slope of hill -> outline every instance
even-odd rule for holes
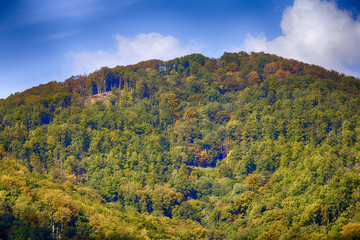
[[[52,82],[15,94],[0,102],[0,152],[1,156],[0,207],[0,230],[3,238],[17,238],[148,239],[355,239],[360,237],[360,110],[360,80],[318,67],[268,54],[239,52],[225,54],[219,59],[210,59],[199,54],[194,54],[165,62],[154,60],[139,63],[135,65],[103,68],[87,76],[72,77],[63,83]]]

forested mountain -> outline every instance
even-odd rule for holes
[[[194,54],[168,61],[151,60],[134,65],[103,68],[86,76],[71,77],[64,82],[52,82],[13,95],[0,101],[0,237],[4,239],[229,239],[360,239],[360,80],[312,65],[267,54],[266,53],[226,53],[219,59],[211,59],[199,54]]]

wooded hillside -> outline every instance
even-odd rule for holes
[[[52,82],[12,95],[0,102],[0,239],[163,239],[167,238],[182,239],[360,239],[360,80],[311,65],[265,53],[225,53],[220,59],[211,59],[199,54],[194,54],[168,61],[151,60],[134,65],[103,68],[86,76],[71,77],[64,82]]]

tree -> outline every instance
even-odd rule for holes
[[[183,118],[183,120],[199,119],[199,116],[197,112],[192,108],[186,108],[185,111]]]
[[[259,84],[261,81],[261,79],[257,72],[253,71],[249,73],[246,77],[246,78],[251,86]]]
[[[360,237],[360,223],[349,223],[344,226],[343,227],[341,232],[342,236],[346,239],[351,240],[359,239]]]
[[[232,62],[228,64],[225,68],[226,71],[236,72],[239,71],[239,67],[236,63]]]

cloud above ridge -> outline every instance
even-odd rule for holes
[[[351,12],[339,9],[334,1],[318,0],[294,0],[293,6],[289,7],[284,11],[281,23],[282,35],[270,41],[266,37],[263,33],[257,36],[248,35],[244,45],[245,51],[262,51],[277,54],[289,58],[300,60],[308,63],[315,64],[347,74],[360,77],[360,53],[359,49],[360,39],[360,19],[353,16]]]
[[[118,34],[114,35],[115,43],[115,50],[111,52],[107,52],[103,50],[92,52],[88,52],[86,51],[74,54],[71,54],[74,60],[74,66],[77,73],[89,73],[104,66],[113,67],[117,65],[123,65],[134,64],[140,61],[155,59],[167,60],[185,55],[193,52],[199,50],[199,48],[195,42],[190,43],[184,47],[178,39],[170,35],[166,36],[158,33],[142,33],[133,38],[127,38]]]

